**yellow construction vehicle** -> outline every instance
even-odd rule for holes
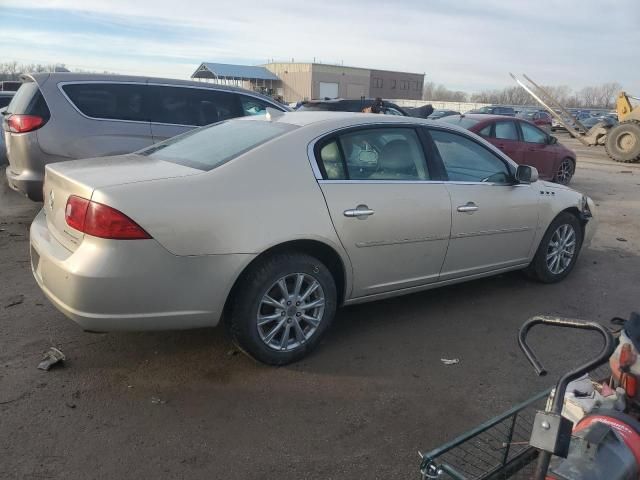
[[[640,161],[640,106],[633,106],[630,99],[640,100],[624,92],[619,93],[616,100],[616,108],[619,123],[610,127],[602,123],[597,124],[590,129],[586,128],[550,95],[548,91],[523,74],[529,85],[525,84],[514,75],[510,74],[515,81],[523,88],[541,105],[574,137],[587,146],[604,145],[608,156],[618,162],[630,163]]]
[[[619,123],[609,129],[606,135],[605,146],[606,151],[610,158],[616,161],[623,162],[635,162],[640,161],[640,107],[631,105],[630,99],[638,99],[629,95],[624,92],[620,92],[617,97],[616,102],[616,109]]]

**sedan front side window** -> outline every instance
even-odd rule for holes
[[[464,136],[454,133],[437,130],[430,130],[430,134],[444,165],[449,180],[459,182],[479,182],[502,183],[507,184],[511,182],[512,176],[506,164],[497,156],[477,143]]]

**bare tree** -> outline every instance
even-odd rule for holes
[[[571,108],[578,108],[582,107],[593,108],[612,108],[615,103],[615,97],[618,91],[621,90],[621,85],[615,82],[611,82],[596,86],[588,86],[583,88],[577,92],[572,92],[570,88],[566,85],[556,86],[544,86],[542,87],[563,106]],[[537,102],[523,88],[514,86],[515,87],[506,87],[501,90],[486,90],[476,93],[471,96],[471,101],[477,103],[483,103],[530,106],[538,106]]]
[[[441,84],[436,84],[433,82],[428,82],[424,84],[423,95],[423,100],[439,101],[466,102],[468,97],[466,92],[450,90]]]
[[[26,64],[20,64],[16,61],[6,62],[0,63],[0,81],[5,80],[19,80],[21,75],[27,73],[60,72],[66,72],[70,71],[64,63],[48,64],[40,64],[36,63]],[[71,70],[75,72],[95,73],[95,71],[78,69]],[[111,72],[104,71],[105,75],[106,74]]]

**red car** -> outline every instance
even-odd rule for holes
[[[465,114],[446,117],[438,121],[459,125],[481,136],[504,152],[517,163],[533,166],[538,170],[540,178],[562,184],[568,185],[575,171],[576,157],[575,153],[558,142],[556,137],[550,135],[531,122],[520,118],[511,118],[503,116],[478,114]]]
[[[516,117],[522,119],[527,120],[544,129],[548,132],[551,128],[552,124],[552,117],[547,112],[537,111],[524,111],[517,114]]]

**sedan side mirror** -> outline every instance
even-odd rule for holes
[[[548,144],[553,145],[554,145],[558,143],[558,139],[554,136],[549,136],[548,143]]]
[[[517,182],[523,184],[527,184],[535,182],[538,180],[538,173],[537,168],[526,165],[519,165],[517,168],[515,177]]]

